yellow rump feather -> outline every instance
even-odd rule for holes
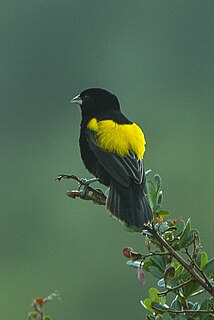
[[[87,128],[95,132],[97,137],[97,141],[100,147],[106,151],[113,152],[123,157],[124,156],[128,155],[129,152],[133,151],[136,155],[138,159],[142,160],[145,150],[145,146],[146,142],[142,131],[139,126],[134,123],[130,124],[119,124],[111,120],[106,120],[98,121],[95,117],[88,122]]]

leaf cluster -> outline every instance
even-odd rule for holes
[[[28,315],[28,319],[31,320],[52,320],[52,318],[44,313],[44,306],[45,306],[47,302],[51,301],[56,298],[59,300],[60,300],[59,294],[56,292],[54,292],[45,298],[38,297],[38,298],[33,299],[32,304],[33,311],[29,312]]]
[[[169,212],[161,209],[162,205],[163,196],[161,179],[159,175],[155,175],[154,180],[148,180],[147,185],[148,199],[153,210],[154,214],[154,223],[151,229],[149,226],[143,233],[148,253],[144,254],[139,253],[130,248],[125,248],[123,252],[125,256],[132,259],[127,263],[131,266],[138,269],[138,278],[143,285],[145,282],[144,272],[148,272],[157,279],[157,288],[149,288],[149,297],[141,301],[142,306],[148,311],[147,319],[152,320],[159,319],[168,320],[173,319],[178,320],[186,318],[191,320],[196,319],[205,320],[214,319],[214,259],[208,259],[207,253],[202,248],[199,231],[191,226],[191,219],[186,221],[181,217],[174,219],[164,220],[169,216]],[[203,294],[205,291],[205,299]]]

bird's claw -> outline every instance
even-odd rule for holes
[[[71,195],[70,191],[68,196],[72,197],[76,197],[76,195],[77,193],[80,198],[87,200],[93,195],[89,194],[95,192],[97,197],[101,199],[105,199],[106,197],[100,189],[94,189],[90,187],[90,183],[91,184],[100,180],[97,178],[86,179],[84,178],[78,178],[78,177],[74,175],[64,174],[59,174],[55,179],[55,180],[60,182],[63,179],[72,179],[78,182],[79,185],[77,190]]]
[[[80,186],[88,186],[93,183],[99,181],[99,179],[98,178],[94,178],[90,179],[80,178],[79,180]]]
[[[99,181],[99,179],[97,178],[86,179],[84,178],[79,178],[74,175],[65,174],[61,174],[59,175],[54,179],[60,182],[63,179],[71,179],[75,180],[79,182],[80,186],[88,186],[92,183],[97,182],[95,181]]]

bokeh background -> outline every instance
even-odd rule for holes
[[[49,304],[46,311],[55,319],[145,319],[145,312],[138,301],[146,298],[148,287],[155,284],[151,278],[147,279],[147,287],[142,287],[136,277],[136,272],[125,265],[121,250],[124,246],[130,246],[145,253],[143,236],[126,232],[120,224],[109,217],[104,208],[78,200],[72,200],[66,197],[66,190],[76,188],[75,183],[65,181],[59,184],[53,179],[60,173],[72,173],[82,177],[89,177],[80,160],[78,144],[80,114],[78,108],[68,103],[72,97],[88,87],[103,87],[115,93],[119,98],[125,114],[143,127],[147,139],[146,168],[162,175],[164,186],[164,208],[169,209],[174,217],[192,218],[192,224],[201,231],[204,247],[212,257],[213,251],[213,200],[214,178],[213,170],[214,152],[213,108],[214,88],[214,2],[210,0],[167,0],[115,1],[89,0],[1,0],[0,7],[1,134],[0,139],[1,182],[0,267],[0,319],[26,319],[32,297],[45,296],[57,289],[63,301]]]

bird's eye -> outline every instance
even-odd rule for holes
[[[84,97],[84,100],[88,100],[89,98],[88,94],[87,96],[86,94]]]

